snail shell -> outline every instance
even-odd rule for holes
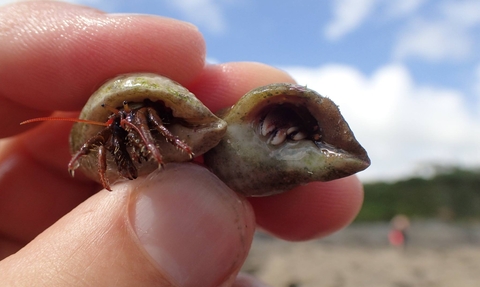
[[[356,140],[348,125],[340,113],[338,107],[329,99],[303,86],[284,83],[279,83],[257,88],[247,93],[231,108],[218,114],[228,123],[227,132],[218,145],[204,155],[206,165],[222,180],[234,190],[248,196],[264,196],[283,192],[299,185],[314,181],[328,181],[350,175],[367,168],[371,163],[365,150]]]
[[[108,81],[97,90],[89,99],[78,118],[98,122],[106,122],[112,115],[112,110],[122,110],[125,100],[131,108],[142,107],[147,99],[164,107],[161,111],[156,111],[161,118],[166,111],[169,115],[169,122],[164,122],[165,127],[175,136],[189,146],[193,154],[200,155],[216,145],[224,134],[226,129],[226,123],[213,114],[190,92],[179,84],[167,78],[155,74],[145,73],[134,73],[121,75]],[[87,141],[102,131],[105,127],[80,122],[74,124],[70,134],[70,146],[72,154],[77,153]],[[166,140],[160,133],[152,133],[155,143],[161,154],[163,163],[189,161],[192,156]],[[79,167],[87,176],[100,182],[98,152],[98,147],[92,147],[88,154],[80,157],[73,168]],[[112,183],[122,177],[112,155],[108,152],[106,160],[107,164],[105,176],[108,182]],[[147,174],[158,168],[159,164],[154,160],[150,159],[142,162],[133,160],[139,175]]]

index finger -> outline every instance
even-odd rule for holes
[[[24,2],[0,8],[0,88],[0,114],[8,116],[0,133],[0,137],[12,135],[22,130],[17,124],[26,119],[26,115],[31,118],[57,110],[79,110],[93,91],[106,80],[122,73],[133,72],[151,72],[164,75],[186,86],[204,68],[205,44],[199,31],[192,25],[176,20],[153,16],[139,15],[109,15],[90,8],[58,2]]]
[[[106,80],[122,73],[139,71],[156,73],[164,75],[186,85],[201,73],[204,67],[205,47],[202,36],[194,26],[178,21],[159,17],[140,15],[108,15],[92,9],[60,2],[26,2],[0,7],[0,111],[3,121],[0,137],[12,136],[31,126],[19,126],[19,121],[45,115],[57,110],[80,110],[92,92]],[[0,176],[1,195],[0,206],[0,233],[22,242],[28,241],[98,189],[98,185],[78,178],[71,180],[65,167],[70,157],[68,149],[68,132],[70,123],[48,122],[17,137],[6,139],[0,142],[0,166],[4,171]]]

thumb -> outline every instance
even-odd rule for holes
[[[43,286],[224,286],[232,283],[248,253],[254,232],[254,218],[252,209],[245,199],[238,196],[207,170],[195,164],[169,164],[162,170],[153,173],[146,178],[134,180],[114,186],[113,192],[101,191],[90,198],[61,219],[21,250],[0,263],[0,281],[8,285]]]

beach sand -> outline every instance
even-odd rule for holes
[[[256,235],[250,256],[244,266],[243,271],[252,274],[271,286],[280,287],[303,287],[318,286],[341,287],[353,286],[432,287],[469,287],[480,286],[480,225],[465,224],[457,225],[438,222],[414,222],[408,232],[409,240],[405,249],[389,246],[387,235],[390,228],[389,224],[359,224],[353,225],[327,238],[305,242],[286,242],[261,233]]]

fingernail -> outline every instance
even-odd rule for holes
[[[250,205],[240,198],[223,183],[206,169],[195,164],[168,164],[164,169],[154,172],[136,186],[136,200],[131,215],[131,222],[140,242],[145,250],[158,265],[159,270],[164,273],[166,278],[170,278],[175,286],[218,286],[239,269],[246,257],[253,237],[254,221]]]

